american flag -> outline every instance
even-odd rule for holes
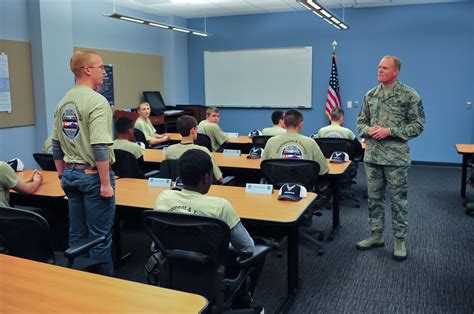
[[[337,68],[336,63],[336,55],[334,52],[332,55],[332,61],[331,74],[329,82],[328,92],[326,102],[326,115],[329,117],[332,109],[338,108],[342,108],[340,96],[339,91],[339,84]]]

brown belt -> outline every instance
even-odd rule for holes
[[[78,163],[65,163],[65,168],[76,170],[91,169],[96,169],[94,168],[88,164]]]

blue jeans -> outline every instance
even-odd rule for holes
[[[106,242],[98,245],[90,250],[89,254],[90,258],[104,262],[100,272],[105,275],[113,276],[114,272],[112,256],[112,230],[115,214],[115,196],[109,199],[100,197],[100,178],[98,173],[86,173],[86,170],[72,169],[65,169],[63,175],[61,184],[68,198],[69,214],[69,246],[74,245],[81,239],[96,236],[106,236]],[[114,172],[110,170],[110,179],[112,187],[115,190]]]

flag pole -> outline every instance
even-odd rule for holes
[[[338,44],[335,39],[332,43],[333,49],[333,53],[335,53],[336,49],[336,48]]]

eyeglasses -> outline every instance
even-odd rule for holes
[[[95,66],[90,66],[84,65],[86,66],[81,66],[81,68],[86,68],[84,67],[93,68],[99,68],[103,70],[105,69],[105,65],[101,64],[103,65]]]

